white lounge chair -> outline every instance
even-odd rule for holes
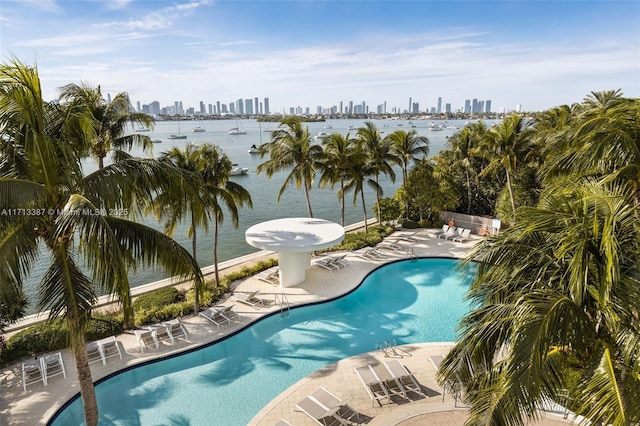
[[[96,362],[100,362],[104,365],[106,365],[106,360],[103,353],[99,343],[97,341],[86,343],[86,347],[88,362],[90,364]]]
[[[309,395],[295,405],[295,409],[304,413],[318,424],[326,426],[345,425],[348,423],[336,414],[338,412],[339,408],[328,409],[315,399],[310,396]]]
[[[187,331],[183,324],[178,318],[172,320],[161,323],[168,329],[173,338],[180,338],[186,341],[188,337]]]
[[[465,228],[461,227],[456,227],[455,231],[452,235],[448,235],[445,239],[446,240],[450,239],[452,240],[457,237],[461,236],[464,231]]]
[[[134,333],[135,334],[140,347],[142,354],[145,348],[151,348],[155,347],[155,349],[159,349],[159,343],[156,336],[156,331],[151,329],[144,330],[135,330]]]
[[[356,367],[355,371],[363,384],[372,401],[372,406],[377,400],[380,405],[382,405],[380,400],[385,398],[391,403],[391,398],[386,385],[376,374],[371,365],[368,365],[363,367]]]
[[[444,224],[442,227],[441,231],[436,232],[436,234],[434,235],[438,236],[442,234],[446,233],[449,228],[449,226],[448,224]]]
[[[458,402],[463,400],[461,388],[460,384],[455,381],[451,380],[444,383],[443,388],[443,401],[444,403],[446,392],[448,391],[453,394],[454,398],[454,406],[458,408]],[[443,355],[429,355],[429,359],[436,370],[436,372],[439,370],[441,365],[444,360],[445,356]]]
[[[275,266],[262,271],[256,275],[256,278],[267,283],[278,286],[279,284],[279,267]]]
[[[446,239],[450,237],[454,237],[458,235],[457,233],[457,229],[458,228],[449,226],[447,230],[445,232],[438,235],[438,238],[442,238],[446,240]]]
[[[347,253],[343,253],[345,254],[330,256],[331,260],[332,263],[338,266],[338,268],[342,267],[346,267],[348,263],[346,260]]]
[[[42,370],[42,366],[41,359],[31,359],[33,360],[26,361],[22,363],[22,380],[24,392],[28,391],[27,390],[27,386],[38,382],[42,382],[45,386],[45,377]]]
[[[239,302],[243,303],[258,309],[262,306],[264,306],[264,302],[261,298],[257,297],[259,290],[249,293],[243,293],[235,292],[230,296]]]
[[[61,353],[59,351],[58,353],[47,355],[41,358],[42,367],[42,371],[44,378],[44,384],[47,385],[50,378],[58,375],[62,375],[66,380],[66,373]]]
[[[231,324],[231,321],[227,317],[220,314],[227,308],[223,306],[215,306],[206,309],[200,312],[199,311],[199,316],[205,318],[218,327],[218,328],[225,323]]]
[[[335,263],[334,262],[332,258],[328,256],[311,260],[311,264],[315,266],[316,265],[328,270],[332,272],[335,270],[339,269],[339,266]]]
[[[471,231],[470,229],[464,229],[461,234],[453,238],[453,241],[456,242],[463,242],[467,240],[469,238]]]
[[[231,323],[232,321],[236,321],[240,322],[242,321],[241,317],[237,312],[233,310],[234,305],[227,305],[229,306],[224,306],[222,310],[218,314],[224,317]]]
[[[340,399],[335,395],[323,387],[321,387],[310,396],[329,410],[338,409],[335,413],[335,415],[344,420],[349,421],[355,417],[359,420],[359,413],[348,405],[351,398],[344,400]]]
[[[389,373],[400,385],[403,389],[417,393],[424,396],[425,395],[417,381],[412,373],[408,371],[406,367],[398,360],[394,359],[384,363],[385,367]]]
[[[171,329],[167,325],[163,324],[159,324],[153,325],[147,327],[148,329],[155,332],[155,338],[158,343],[162,342],[166,342],[172,345],[174,344],[174,338],[171,332]]]
[[[416,237],[418,233],[418,231],[414,231],[416,232],[396,232],[391,235],[391,237],[396,239],[401,240],[408,242],[417,242],[418,240]]]
[[[351,254],[354,256],[359,257],[363,259],[371,261],[371,260],[376,261],[384,260],[388,257],[376,248],[366,247],[353,251]]]
[[[122,353],[119,346],[118,341],[115,336],[110,336],[112,337],[105,338],[98,341],[105,360],[106,360],[112,357],[118,356],[122,361]]]

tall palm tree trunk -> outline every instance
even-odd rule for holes
[[[214,224],[214,236],[213,255],[214,265],[215,281],[216,289],[219,285],[220,281],[219,277],[218,262],[218,255],[217,251],[218,245],[218,237],[219,223],[218,218],[216,213],[214,213],[215,217]]]
[[[192,221],[191,223],[193,235],[192,240],[192,255],[194,259],[197,259],[197,232],[195,224],[194,226],[195,221],[195,217],[193,212],[191,213]],[[195,298],[194,309],[196,313],[200,311],[200,297],[199,286],[195,284],[194,289],[194,296]]]
[[[381,225],[381,199],[380,194],[378,190],[376,190],[377,213],[377,223]],[[379,174],[376,174],[375,181],[376,181],[376,185],[379,189]]]
[[[507,168],[506,171],[507,185],[510,197],[511,204],[512,206],[513,218],[514,224],[516,220],[516,208],[515,201],[511,184],[510,174]]]
[[[364,191],[361,191],[361,198],[363,207],[364,219],[365,229],[365,233],[368,233],[368,226],[367,213],[365,203]]]
[[[80,328],[80,330],[70,330],[71,334],[75,336],[71,340],[71,350],[76,368],[76,372],[83,405],[86,425],[90,426],[94,426],[98,424],[98,409],[94,386],[86,352],[86,341],[84,333],[84,327],[80,326],[77,321],[69,319],[68,324],[70,328]]]
[[[465,174],[467,183],[468,203],[467,214],[470,215],[471,213],[471,200],[472,196],[470,182],[470,177],[468,169],[465,168]]]
[[[313,214],[311,206],[310,201],[309,187],[310,185],[306,179],[304,181],[304,185],[305,195],[308,213],[310,218],[313,218]]]
[[[345,222],[345,201],[344,184],[344,180],[341,180],[341,226],[345,227],[344,226]]]

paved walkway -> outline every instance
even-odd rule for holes
[[[452,343],[434,344],[409,345],[401,347],[403,355],[400,359],[410,370],[414,371],[427,396],[417,396],[414,401],[387,404],[380,407],[374,407],[354,372],[353,367],[368,363],[375,364],[378,372],[385,358],[381,352],[369,353],[346,359],[326,367],[301,380],[268,404],[250,423],[258,425],[274,425],[281,417],[296,425],[315,424],[305,415],[294,410],[295,403],[321,386],[325,386],[341,398],[353,397],[352,404],[361,414],[365,422],[372,425],[402,424],[407,425],[432,424],[463,424],[466,410],[454,408],[453,398],[447,397],[443,403],[441,391],[435,380],[435,370],[428,361],[427,354],[446,354]],[[91,363],[92,377],[97,380],[123,368],[215,341],[243,327],[268,313],[280,310],[274,301],[284,290],[291,305],[304,304],[328,299],[344,294],[359,284],[369,272],[384,262],[398,259],[401,255],[391,253],[386,261],[368,261],[350,254],[348,267],[332,272],[317,266],[310,269],[304,283],[294,287],[283,289],[271,286],[253,277],[242,281],[236,290],[245,291],[259,290],[267,305],[259,310],[228,300],[223,304],[235,304],[234,309],[243,317],[243,321],[217,329],[201,317],[191,316],[182,319],[189,333],[188,341],[178,341],[173,345],[163,343],[158,350],[146,350],[143,354],[132,331],[117,336],[123,352],[123,361],[111,358],[104,367],[101,363]],[[69,351],[62,351],[67,376],[66,380],[60,376],[52,378],[47,387],[39,383],[28,387],[25,393],[22,386],[20,363],[9,366],[0,371],[0,424],[9,426],[44,424],[62,405],[79,391],[73,360]],[[436,230],[421,230],[416,241],[403,244],[412,246],[415,256],[463,257],[477,239],[460,244],[433,237]],[[387,239],[400,235],[396,233]]]

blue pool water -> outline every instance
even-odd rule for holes
[[[380,341],[395,339],[398,344],[425,342],[454,341],[456,337],[456,324],[469,307],[462,301],[468,284],[455,268],[458,262],[454,260],[429,258],[388,264],[371,273],[357,290],[337,300],[317,305],[293,309],[288,317],[271,316],[256,323],[230,338],[194,352],[129,370],[96,385],[101,425],[190,425],[213,424],[230,426],[247,424],[268,402],[297,381],[321,367],[347,357],[374,350]],[[78,397],[53,421],[53,425],[83,425],[82,404]]]

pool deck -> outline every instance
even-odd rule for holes
[[[454,399],[447,394],[443,403],[442,389],[435,380],[435,369],[428,359],[428,355],[446,354],[453,343],[426,343],[401,346],[387,356],[380,350],[348,358],[327,366],[302,379],[271,401],[251,420],[250,425],[275,425],[281,418],[294,425],[313,425],[317,424],[303,413],[295,411],[295,404],[322,385],[340,398],[350,399],[349,405],[360,413],[360,422],[372,425],[458,425],[462,425],[467,417],[466,409],[454,407]],[[345,294],[354,288],[374,269],[387,262],[397,260],[408,256],[399,252],[390,252],[386,260],[372,261],[347,253],[348,265],[332,272],[316,265],[307,271],[305,282],[294,287],[282,288],[272,286],[254,277],[247,278],[238,284],[236,291],[247,292],[258,290],[266,305],[258,310],[229,298],[220,304],[234,305],[233,309],[241,315],[242,321],[218,328],[203,318],[195,315],[181,318],[188,332],[188,341],[178,340],[172,345],[162,342],[159,349],[146,349],[143,354],[132,330],[117,336],[124,359],[110,358],[105,365],[93,362],[91,369],[94,381],[127,367],[213,342],[242,328],[266,314],[281,311],[275,300],[285,294],[291,306],[327,300]],[[0,424],[9,426],[45,424],[62,405],[79,391],[73,359],[69,350],[62,350],[67,377],[56,376],[49,380],[48,387],[38,383],[27,386],[27,393],[23,391],[20,362],[6,367],[0,372]],[[415,375],[425,395],[409,394],[412,400],[406,401],[395,397],[380,404],[373,404],[354,371],[354,367],[372,364],[379,375],[385,374],[383,362],[396,357]],[[447,257],[462,258],[480,237],[474,236],[463,244],[435,238],[436,229],[418,231],[415,242],[400,243],[412,247],[414,257]],[[547,414],[544,420],[535,424],[546,425],[565,423],[560,416]],[[394,233],[387,240],[396,238],[401,233]]]

